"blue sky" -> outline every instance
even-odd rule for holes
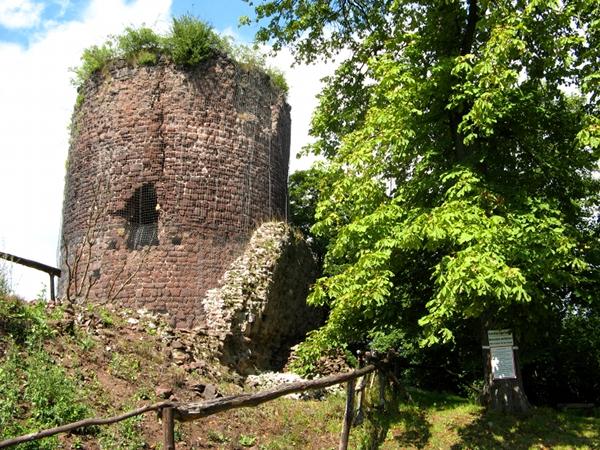
[[[190,13],[212,24],[217,32],[234,36],[239,41],[252,42],[255,29],[237,27],[240,15],[252,16],[252,8],[240,0],[0,0],[0,163],[0,250],[51,265],[56,265],[61,216],[64,175],[69,143],[68,127],[76,95],[70,68],[77,66],[83,49],[104,42],[108,36],[118,34],[126,27],[146,25],[162,32],[168,30],[172,17]],[[284,49],[275,57],[269,59],[269,63],[283,71],[290,86],[288,101],[292,107],[291,154],[295,154],[310,141],[308,131],[310,118],[316,103],[315,95],[321,90],[320,79],[334,70],[335,64],[323,62],[313,65],[292,65],[293,59],[290,51]],[[48,284],[47,274],[5,263],[0,260],[0,267],[10,271],[14,290],[27,299],[34,298],[44,284]],[[291,156],[290,171],[309,167],[310,160],[298,160]]]
[[[28,46],[30,42],[48,29],[58,24],[83,19],[87,8],[92,0],[49,0],[43,1],[27,0],[0,0],[0,41],[14,43],[24,46]],[[241,0],[196,0],[192,1],[174,0],[170,7],[170,14],[177,17],[186,14],[191,14],[205,20],[218,30],[230,29],[235,31],[239,38],[247,42],[252,42],[256,28],[255,24],[238,28],[238,18],[243,15],[253,17],[253,8]],[[131,4],[135,2],[129,0],[122,3]]]

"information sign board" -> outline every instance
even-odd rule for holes
[[[491,359],[491,363],[493,379],[507,379],[516,378],[514,359],[514,355],[512,346],[508,346],[504,347],[490,347]]]
[[[513,347],[513,338],[511,330],[506,329],[504,330],[489,330],[488,335],[489,347],[504,347],[508,346]]]

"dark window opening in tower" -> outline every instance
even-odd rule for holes
[[[128,222],[128,230],[127,247],[132,250],[141,248],[145,246],[158,245],[158,226],[159,210],[156,191],[153,184],[149,183],[136,189],[133,195],[128,201],[124,210],[119,211],[120,215],[126,218]]]

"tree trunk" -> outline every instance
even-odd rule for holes
[[[521,373],[519,364],[518,353],[516,347],[511,346],[514,360],[514,372],[515,376],[511,378],[495,379],[492,367],[492,349],[490,349],[487,331],[485,326],[482,335],[482,339],[484,370],[484,386],[481,399],[484,406],[489,410],[503,413],[514,414],[523,414],[528,413],[530,409],[530,405],[523,388]]]

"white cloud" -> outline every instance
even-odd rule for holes
[[[291,142],[290,173],[299,170],[304,170],[310,167],[315,160],[312,156],[304,157],[297,159],[298,154],[304,146],[311,142],[309,135],[310,123],[313,112],[318,104],[317,96],[323,88],[322,78],[332,74],[346,55],[343,51],[335,61],[319,61],[313,64],[294,64],[294,57],[289,49],[283,49],[274,57],[268,59],[269,64],[283,71],[289,86],[288,102],[291,106],[291,117],[292,121]]]
[[[237,30],[230,26],[231,27],[227,27],[223,30],[218,32],[221,36],[229,37],[233,38],[235,42],[240,43],[249,44],[243,40]]]
[[[44,5],[27,0],[0,0],[0,25],[10,29],[29,28],[37,26],[40,22],[41,18],[41,14],[44,8]]]
[[[127,26],[144,24],[163,30],[170,22],[171,0],[139,0],[127,3],[123,0],[93,0],[80,20],[59,24],[37,36],[27,49],[11,44],[0,44],[0,61],[4,62],[0,75],[0,220],[0,250],[55,266],[61,213],[64,170],[68,147],[68,125],[76,93],[70,82],[72,75],[68,69],[77,65],[84,48],[101,42],[110,34],[117,34]],[[13,279],[17,292],[27,298],[34,298],[42,283],[48,284],[48,275],[14,265]]]

